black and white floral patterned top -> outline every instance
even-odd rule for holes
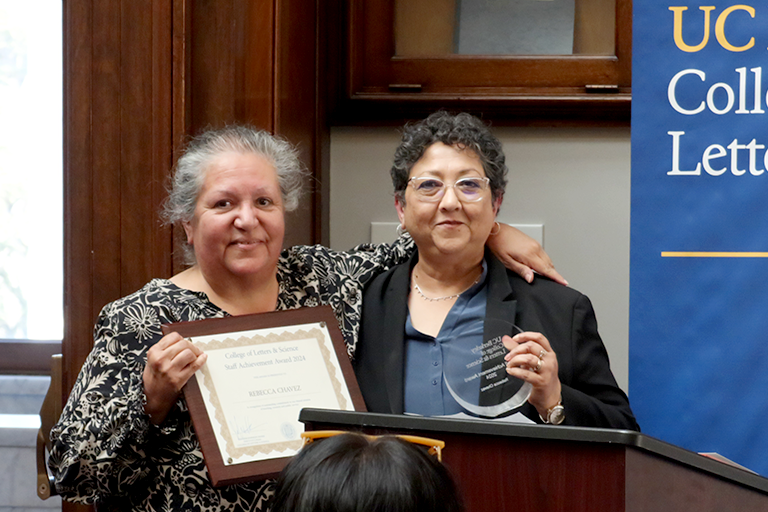
[[[83,366],[59,421],[50,434],[53,445],[49,465],[55,477],[56,489],[65,499],[81,503],[96,503],[99,510],[164,511],[237,511],[268,510],[273,484],[269,481],[215,488],[210,483],[198,441],[193,431],[185,401],[180,399],[161,427],[152,426],[144,410],[143,374],[147,349],[162,338],[161,324],[227,316],[225,312],[210,302],[205,294],[182,289],[165,279],[154,279],[140,290],[104,307],[95,328],[93,349]],[[277,309],[282,310],[329,304],[334,310],[349,351],[353,356],[359,327],[363,284],[373,276],[406,259],[413,246],[408,237],[390,246],[362,245],[349,252],[336,252],[321,246],[302,246],[283,251],[278,264],[279,296]]]

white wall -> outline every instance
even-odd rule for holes
[[[628,385],[629,222],[630,208],[630,129],[626,128],[497,128],[493,130],[503,143],[510,172],[506,195],[499,216],[500,221],[516,224],[544,224],[544,247],[570,285],[588,295],[596,310],[601,334],[609,352],[615,377],[625,391]],[[331,130],[331,200],[330,223],[331,246],[336,249],[346,249],[370,239],[370,222],[396,222],[389,170],[393,153],[399,141],[399,134],[396,128],[359,128],[345,127]]]

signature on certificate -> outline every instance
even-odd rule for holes
[[[253,423],[250,415],[240,416],[242,415],[234,415],[231,429],[236,436],[241,439],[244,437],[249,437],[249,435],[259,431],[263,427],[264,423],[257,424]]]

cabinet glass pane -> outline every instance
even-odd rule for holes
[[[613,55],[615,51],[615,32],[616,0],[395,0],[395,37],[396,55],[402,57],[414,57],[458,55]]]

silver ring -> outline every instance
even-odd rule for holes
[[[540,370],[542,366],[542,359],[539,359],[537,364],[535,368],[533,370],[534,373],[538,373]]]
[[[547,351],[543,349],[542,349],[538,357],[540,361],[541,359],[542,361],[543,357],[547,354]]]

